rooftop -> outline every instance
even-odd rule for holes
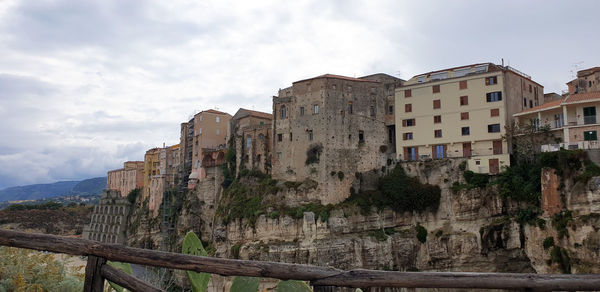
[[[557,108],[563,105],[569,104],[580,103],[590,101],[595,101],[600,100],[600,92],[591,92],[587,93],[571,94],[564,98],[539,105],[539,106],[527,109],[515,114],[515,116],[518,116],[530,113]]]
[[[252,116],[260,118],[272,120],[273,119],[273,115],[269,113],[257,111],[241,108],[239,109],[248,112],[249,115]]]
[[[225,115],[229,115],[228,113],[219,111],[212,109],[208,109],[210,110],[206,110],[199,113],[209,113],[216,114]]]
[[[328,78],[344,80],[351,81],[360,82],[364,82],[379,83],[381,82],[369,80],[345,76],[332,74],[325,74],[319,76],[301,80],[293,82],[293,84],[306,81],[323,78]]]

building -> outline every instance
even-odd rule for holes
[[[556,139],[555,140],[541,146],[541,151],[556,151],[561,148],[570,149],[598,149],[598,133],[600,130],[600,120],[597,115],[597,111],[600,106],[600,91],[583,93],[571,94],[562,99],[550,102],[543,105],[522,111],[514,115],[518,125],[528,125],[537,129],[548,128]]]
[[[147,151],[145,155],[145,166],[146,174],[144,182],[143,199],[148,199],[148,207],[150,211],[153,211],[155,216],[158,215],[158,211],[163,199],[165,191],[176,188],[179,182],[178,172],[180,168],[180,144],[170,146],[164,146],[161,148],[154,148]]]
[[[121,196],[125,197],[133,190],[137,188],[142,188],[144,181],[144,161],[129,161],[124,163],[124,167],[120,169],[108,171],[107,178],[107,189],[111,190],[120,191]]]
[[[125,240],[125,231],[127,218],[130,208],[130,203],[118,190],[104,190],[99,201],[99,204],[95,206],[91,216],[91,221],[89,225],[85,225],[83,229],[82,236],[85,239],[93,240],[106,243],[117,243],[122,244]]]
[[[595,67],[587,69],[578,71],[577,78],[567,83],[568,89],[569,94],[582,93],[595,92],[600,91],[600,67]]]
[[[512,123],[513,114],[540,105],[543,101],[543,87],[529,76],[513,68],[489,63],[482,63],[435,71],[418,75],[405,82],[403,87],[396,90],[395,100],[396,112],[397,159],[404,160],[435,159],[459,157],[468,157],[468,170],[480,173],[498,173],[502,167],[510,165],[509,146],[503,138],[506,125]]]
[[[238,173],[240,168],[251,169],[258,169],[265,173],[270,173],[271,166],[272,128],[273,114],[240,108],[230,121],[230,131],[235,136],[236,162],[236,173]]]
[[[329,74],[294,82],[291,87],[279,90],[278,95],[273,97],[273,141],[272,174],[274,178],[292,181],[302,181],[308,179],[319,181],[319,187],[324,195],[320,198],[322,203],[336,203],[346,198],[356,173],[365,172],[385,166],[388,156],[391,151],[386,120],[387,115],[386,88],[391,88],[403,80],[387,75],[388,81],[383,82],[375,79],[383,79],[383,74],[378,77],[355,78]]]
[[[229,123],[232,117],[230,114],[223,112],[210,109],[196,114],[191,122],[193,123],[192,153],[191,154],[191,170],[188,182],[188,188],[193,189],[197,185],[198,181],[203,180],[207,175],[205,167],[202,166],[202,161],[205,157],[204,152],[208,151],[211,152],[222,149],[226,149],[229,136]],[[189,154],[189,147],[185,149]],[[188,161],[185,156],[183,162]],[[188,126],[188,129],[192,127]]]

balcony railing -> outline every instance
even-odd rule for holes
[[[595,115],[593,116],[584,116],[584,124],[596,124],[597,122],[596,116]]]
[[[600,143],[597,141],[580,141],[578,142],[567,143],[549,144],[541,145],[541,151],[544,152],[553,152],[558,151],[562,148],[570,150],[574,150],[581,149],[585,150],[596,149],[600,149]]]

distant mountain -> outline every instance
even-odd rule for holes
[[[100,177],[79,181],[64,181],[48,184],[38,184],[22,186],[12,187],[0,190],[0,202],[5,201],[28,200],[35,200],[67,195],[86,195],[101,194],[106,184],[106,177]]]

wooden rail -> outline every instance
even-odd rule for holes
[[[93,285],[98,282],[103,282],[105,278],[134,291],[161,291],[104,264],[106,260],[125,262],[144,265],[217,274],[225,276],[246,276],[274,278],[284,280],[292,279],[310,281],[315,288],[326,286],[349,287],[457,288],[478,289],[528,289],[540,291],[565,290],[574,290],[585,291],[600,290],[600,274],[574,275],[553,275],[506,273],[401,272],[387,271],[365,270],[360,269],[347,271],[326,267],[295,264],[227,259],[196,256],[134,248],[113,244],[106,244],[93,241],[52,235],[27,233],[0,229],[0,245],[62,253],[74,255],[88,256],[88,265],[86,269],[86,291],[95,292]]]

